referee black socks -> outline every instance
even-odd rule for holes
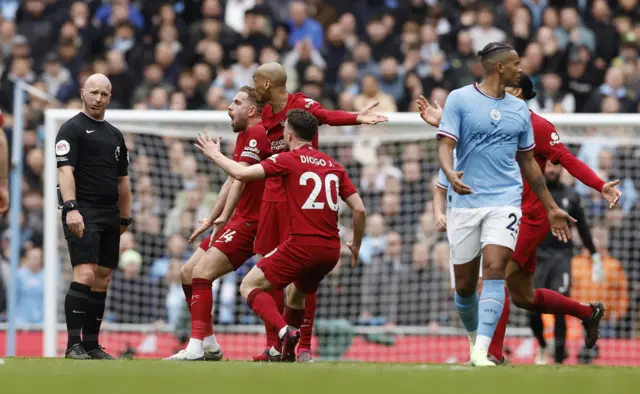
[[[82,342],[81,335],[83,325],[86,315],[86,309],[91,287],[77,282],[72,282],[67,293],[65,300],[65,313],[68,337],[67,349],[73,345]]]
[[[98,340],[100,328],[105,310],[106,292],[98,292],[90,291],[89,294],[84,323],[82,327],[82,344],[85,350],[97,349],[99,346]]]

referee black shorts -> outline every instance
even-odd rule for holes
[[[118,209],[108,208],[92,208],[81,207],[79,210],[83,217],[85,228],[83,236],[80,238],[72,233],[66,223],[66,213],[63,209],[62,220],[65,237],[67,241],[72,267],[83,264],[97,264],[104,267],[112,269],[117,268],[119,261],[120,233],[120,215]]]
[[[562,250],[543,252],[538,248],[538,259],[534,276],[534,287],[548,289],[556,291],[566,296],[570,294],[571,280],[571,262],[573,255],[571,250]]]

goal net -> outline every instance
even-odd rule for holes
[[[319,289],[313,344],[315,358],[384,362],[465,362],[468,358],[468,343],[453,304],[448,265],[449,250],[445,235],[436,232],[431,206],[438,166],[435,130],[423,122],[417,114],[390,114],[390,123],[371,127],[320,128],[320,147],[344,165],[363,197],[369,214],[367,231],[359,267],[350,270],[348,252]],[[111,282],[100,342],[110,353],[145,358],[166,357],[182,347],[189,334],[189,318],[180,285],[179,268],[199,244],[188,245],[186,240],[201,217],[207,216],[226,175],[193,148],[194,137],[206,127],[213,136],[222,135],[225,152],[230,152],[235,141],[226,112],[189,111],[108,111],[105,117],[124,133],[130,153],[134,225],[121,238],[121,258]],[[637,198],[640,169],[640,116],[631,115],[552,115],[546,117],[555,124],[564,143],[605,178],[621,178],[623,195],[620,207],[608,211],[599,195],[577,185],[595,242],[604,255],[606,279],[605,284],[592,284],[590,259],[580,249],[580,239],[576,234],[571,287],[572,296],[584,301],[603,300],[608,307],[597,354],[581,351],[582,335],[579,323],[567,317],[568,362],[640,365],[639,315],[638,310],[640,275]],[[72,274],[56,202],[55,135],[61,123],[76,114],[71,110],[50,110],[46,112],[45,241],[46,274],[44,356],[62,355],[66,344],[63,302]],[[247,360],[264,349],[264,326],[243,301],[238,292],[239,283],[254,263],[250,260],[241,269],[213,283],[215,332],[227,358]],[[525,312],[512,307],[506,343],[512,363],[532,363],[537,349]],[[348,209],[341,211],[341,233],[347,238],[351,233]],[[546,337],[553,339],[553,316],[544,316]],[[568,174],[563,174],[563,182],[575,183]]]

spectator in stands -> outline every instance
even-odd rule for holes
[[[560,75],[552,71],[547,71],[542,77],[542,89],[537,90],[537,97],[529,101],[529,107],[533,112],[540,113],[548,113],[552,112],[561,113],[573,113],[575,110],[575,98],[571,93],[567,92],[562,89],[562,80]]]
[[[494,14],[492,8],[489,6],[483,6],[478,10],[477,19],[478,24],[470,29],[470,32],[473,44],[474,52],[478,52],[479,51],[491,42],[502,42],[506,40],[507,36],[505,32],[494,26]]]
[[[120,255],[119,269],[113,271],[111,286],[107,302],[106,315],[110,321],[121,323],[130,323],[135,324],[150,323],[160,319],[164,316],[164,293],[161,286],[142,273],[142,255],[134,250],[128,250]]]
[[[359,257],[361,263],[367,265],[373,263],[374,258],[383,254],[386,247],[386,239],[384,219],[380,214],[376,213],[369,216],[367,220],[367,226],[364,238],[363,239]]]
[[[615,329],[616,322],[620,322],[628,313],[629,303],[629,284],[624,270],[619,260],[610,256],[608,249],[608,230],[602,226],[593,226],[592,232],[595,244],[602,258],[605,275],[604,283],[594,283],[591,278],[591,265],[589,253],[584,251],[572,259],[572,278],[571,293],[573,298],[586,303],[588,299],[600,299],[610,306],[606,315],[607,325],[610,330],[602,329],[602,336],[612,336],[611,329]]]
[[[43,322],[44,318],[44,301],[43,296],[44,282],[43,261],[42,249],[38,248],[31,248],[25,253],[18,271],[16,284],[17,288],[17,303],[16,307],[17,313],[17,322],[19,325],[28,324],[38,324]]]
[[[162,257],[154,261],[151,267],[150,274],[152,278],[160,279],[167,275],[170,269],[171,264],[178,261],[181,265],[185,263],[190,256],[191,251],[188,250],[187,240],[178,234],[173,234],[168,237],[166,254]]]
[[[600,112],[600,108],[604,97],[614,97],[618,99],[620,103],[620,112],[624,112],[628,113],[637,111],[637,99],[636,94],[624,86],[624,76],[622,68],[616,67],[612,67],[607,70],[604,83],[596,90],[592,92],[585,106],[585,112]]]
[[[237,79],[237,83],[241,85],[251,85],[253,80],[253,74],[259,65],[255,62],[256,58],[254,47],[248,43],[244,43],[237,46],[236,53],[237,63],[233,64],[230,69],[231,71]]]
[[[291,46],[295,46],[301,41],[310,39],[311,43],[316,50],[322,49],[324,42],[324,32],[321,24],[309,17],[308,7],[303,1],[295,0],[291,2],[289,8],[290,20],[288,21],[290,30],[289,43]]]
[[[360,111],[369,105],[374,102],[379,102],[378,109],[383,112],[395,112],[397,108],[392,96],[380,90],[378,77],[369,73],[363,77],[361,85],[361,93],[354,99],[354,108],[356,111]]]
[[[386,324],[396,324],[398,317],[398,310],[400,289],[401,275],[403,269],[402,252],[402,240],[400,234],[393,232],[387,233],[385,251],[382,255],[375,258],[371,264],[363,266],[362,289],[361,301],[362,305],[362,309],[360,317],[360,321],[366,321],[374,317],[383,317]]]

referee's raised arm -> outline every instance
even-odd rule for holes
[[[62,222],[73,268],[73,279],[65,299],[65,311],[68,336],[68,342],[65,357],[76,359],[114,359],[99,345],[98,338],[105,307],[105,302],[112,271],[118,265],[120,236],[132,222],[130,208],[131,194],[128,172],[129,156],[123,135],[118,129],[104,120],[105,110],[110,101],[112,86],[108,78],[101,74],[94,74],[87,79],[80,93],[83,104],[81,112],[63,124],[57,134],[55,151],[58,168],[60,195],[63,202]]]

